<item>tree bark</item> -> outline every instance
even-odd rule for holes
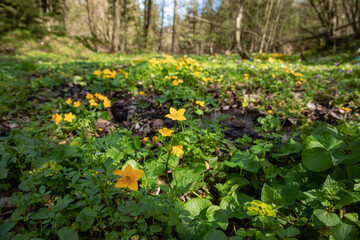
[[[123,23],[124,28],[123,31],[123,35],[121,44],[120,51],[125,53],[127,48],[127,44],[128,22],[128,9],[130,9],[128,5],[128,0],[123,0],[124,19],[124,25]]]
[[[236,47],[239,54],[243,59],[247,59],[249,58],[247,54],[243,49],[241,43],[241,25],[243,14],[244,7],[245,3],[245,0],[240,0],[239,3],[238,9],[238,13],[236,19],[236,25],[235,23],[236,29]]]
[[[90,31],[93,38],[93,39],[95,50],[96,51],[98,50],[96,42],[97,38],[96,29],[95,25],[92,23],[94,22],[93,19],[92,8],[91,10],[90,0],[86,0],[86,6],[88,18],[88,22]]]
[[[68,10],[67,5],[67,1],[65,0],[61,0],[62,17],[63,23],[64,32],[65,36],[67,32],[67,12]]]
[[[114,0],[113,3],[114,16],[113,21],[113,26],[112,45],[111,49],[113,53],[116,53],[118,51],[119,47],[119,34],[120,16],[120,11],[119,0]]]
[[[272,10],[273,5],[274,1],[275,0],[271,0],[269,3],[269,4],[266,9],[267,15],[265,25],[261,39],[260,47],[259,50],[259,54],[262,54],[263,52],[265,42],[267,34],[268,27]]]
[[[153,0],[147,0],[147,4],[146,19],[147,17],[145,24],[145,48],[147,48],[148,41],[149,35],[150,37],[150,32],[152,21],[152,10]]]
[[[164,21],[165,5],[165,0],[162,0],[161,11],[161,20],[160,35],[159,43],[158,52],[161,52],[162,48],[162,43],[163,33]]]
[[[177,0],[174,0],[174,9],[173,18],[172,39],[171,50],[171,54],[174,54],[175,46],[176,29],[176,25],[177,9]]]

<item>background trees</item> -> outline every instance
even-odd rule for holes
[[[3,36],[9,34],[18,29],[24,29],[37,36],[51,33],[78,37],[96,51],[107,51],[127,53],[137,51],[202,54],[208,54],[238,52],[245,58],[247,53],[282,52],[289,53],[315,47],[330,47],[336,52],[336,46],[348,38],[360,38],[360,0],[309,0],[305,1],[287,0],[84,0],[0,0],[0,31]]]

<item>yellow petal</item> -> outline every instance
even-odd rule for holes
[[[172,116],[171,114],[167,114],[166,117],[171,118],[169,119],[175,120]]]
[[[135,181],[136,181],[140,180],[143,176],[144,175],[144,171],[140,169],[136,170],[134,170],[133,174],[134,172]]]
[[[184,115],[185,111],[185,109],[179,109],[178,112],[180,115]]]
[[[170,114],[173,115],[177,113],[177,110],[175,108],[171,107],[170,110]]]
[[[122,176],[123,172],[123,171],[119,169],[115,169],[113,173],[115,175],[117,175]]]
[[[127,172],[129,171],[133,171],[133,169],[131,165],[129,164],[125,167],[124,171],[128,171]]]
[[[123,188],[127,186],[127,184],[123,182],[119,179],[115,185],[116,188]]]
[[[185,116],[181,116],[177,118],[178,121],[182,121],[186,120],[186,117]]]
[[[138,191],[138,184],[135,180],[134,182],[132,182],[128,184],[128,188],[134,191]]]

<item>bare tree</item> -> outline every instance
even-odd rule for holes
[[[158,52],[160,52],[162,48],[162,44],[163,32],[164,23],[165,7],[165,0],[162,0],[161,9],[161,20],[160,35],[159,43]]]
[[[150,34],[150,32],[152,21],[152,10],[153,0],[148,0],[146,1],[147,5],[144,7],[147,9],[145,13],[146,13],[145,28],[145,46],[147,48],[148,39]]]
[[[177,0],[174,0],[174,5],[173,22],[173,26],[172,39],[171,50],[171,54],[175,53],[174,52],[175,44],[176,30],[176,26],[177,10]]]
[[[119,0],[114,0],[113,3],[113,9],[114,13],[113,22],[112,43],[112,47],[111,48],[112,52],[117,52],[119,47],[119,28],[121,19],[120,12]]]
[[[238,3],[238,13],[236,18],[236,22],[235,27],[236,25],[236,32],[235,30],[236,36],[236,47],[238,52],[243,59],[247,59],[249,58],[245,51],[243,49],[241,43],[241,24],[243,16],[243,12],[245,3],[245,0],[239,0]]]
[[[266,9],[267,16],[266,19],[265,24],[262,35],[261,40],[259,51],[260,54],[263,53],[265,42],[267,35],[268,27],[272,10],[274,2],[274,0],[270,0],[270,2],[268,2]]]

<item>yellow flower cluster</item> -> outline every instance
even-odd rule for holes
[[[75,101],[73,102],[71,98],[68,98],[66,101],[67,104],[69,105],[73,103],[73,107],[77,108],[78,107],[81,105],[80,101]]]
[[[184,82],[183,79],[178,79],[178,77],[176,76],[168,76],[167,78],[168,80],[172,80],[172,85],[174,86],[178,86],[178,85],[183,83]]]
[[[171,64],[175,66],[177,70],[180,70],[180,68],[184,68],[188,69],[192,68],[196,69],[200,69],[200,63],[193,59],[189,58],[180,58],[179,60],[175,60],[172,56],[166,54],[164,59],[159,59],[153,58],[149,60],[149,62],[152,66],[161,68],[161,65],[167,64]]]
[[[276,217],[276,213],[272,208],[271,206],[258,200],[253,200],[250,204],[250,206],[246,209],[248,210],[247,213],[249,215],[254,215],[267,216]]]
[[[246,74],[245,72],[244,76],[247,81],[249,78],[249,74]]]
[[[119,73],[124,75],[124,78],[127,79],[128,77],[128,72],[125,71],[121,69],[118,69]]]
[[[62,114],[56,114],[52,115],[51,120],[57,125],[63,120],[71,123],[76,117],[77,116],[73,115],[71,112],[69,113],[64,114],[64,118],[63,119]]]
[[[104,78],[110,78],[114,79],[115,78],[117,73],[116,72],[115,70],[112,71],[108,68],[102,71],[100,70],[95,70],[93,73],[93,75],[98,76],[96,77],[100,77],[103,73]]]
[[[130,62],[132,66],[133,66],[140,63],[144,62],[144,60],[140,59],[135,59],[135,63],[134,60],[131,60]]]
[[[92,94],[88,94],[86,95],[86,99],[88,99],[90,104],[90,106],[96,106],[98,105],[97,100],[99,100],[103,101],[103,103],[104,107],[108,108],[111,107],[111,101],[108,99],[109,98],[99,93],[95,93],[94,95]]]

